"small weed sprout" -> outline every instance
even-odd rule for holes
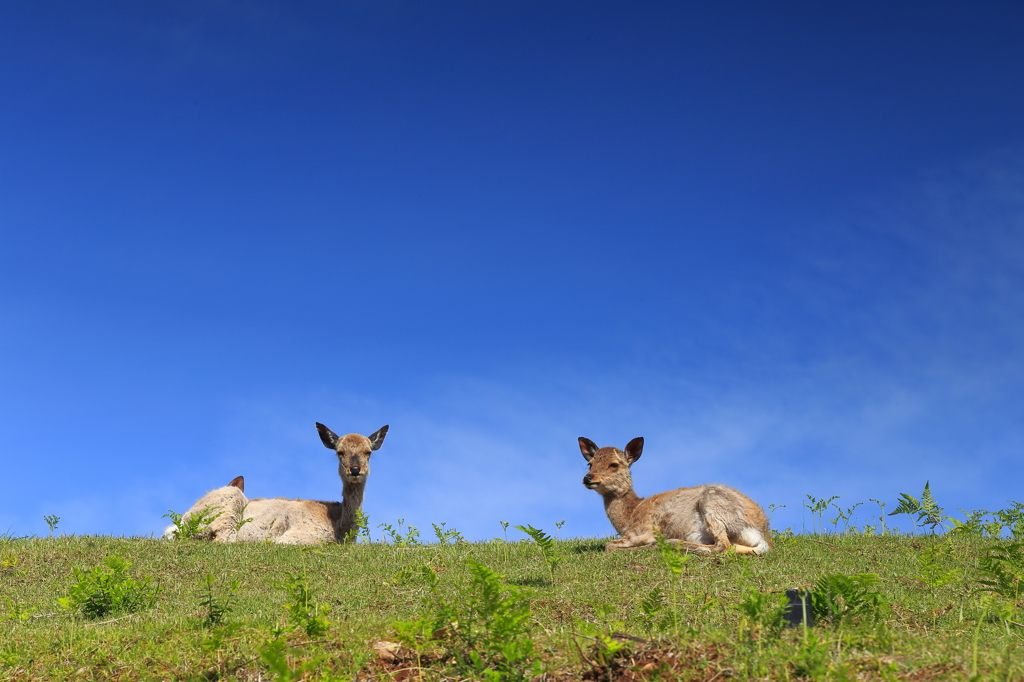
[[[532,538],[541,551],[543,559],[548,569],[550,581],[554,584],[554,573],[556,566],[565,559],[565,556],[557,546],[556,541],[541,530],[528,525],[525,526],[517,525],[514,528],[523,532]]]
[[[813,525],[813,532],[824,534],[823,523],[823,515],[830,505],[835,499],[839,499],[839,496],[832,496],[828,498],[816,498],[806,493],[807,502],[803,504],[813,515],[817,515],[817,523]]]
[[[770,594],[762,593],[750,587],[745,597],[736,607],[743,615],[748,624],[748,638],[757,641],[759,652],[762,639],[776,639],[780,635],[785,623],[785,612],[788,602],[786,594]]]
[[[565,520],[564,519],[555,523],[556,527],[555,540],[556,538],[557,541],[559,532],[561,529],[565,524]]]
[[[354,528],[364,539],[366,543],[370,543],[371,541],[369,522],[370,516],[361,510],[356,510],[355,513],[354,524]]]
[[[617,664],[617,658],[629,651],[630,645],[628,640],[620,639],[606,632],[597,632],[594,637],[595,643],[591,650],[595,663],[601,668],[605,670],[610,680],[613,667]]]
[[[319,637],[327,633],[331,624],[326,615],[331,609],[329,604],[317,602],[313,597],[310,590],[305,558],[305,552],[310,551],[320,551],[313,548],[303,549],[302,560],[302,570],[300,574],[285,573],[285,579],[278,582],[278,587],[285,592],[290,598],[284,605],[289,624],[292,628],[302,630],[310,637],[314,638]]]
[[[287,646],[284,640],[279,637],[270,641],[267,645],[260,649],[260,657],[279,682],[296,682],[302,679],[306,673],[315,669],[320,663],[319,659],[312,659],[299,666],[293,668],[289,665],[285,651]]]
[[[5,597],[7,608],[5,616],[8,619],[18,623],[25,624],[29,622],[31,615],[22,602],[13,600],[9,598]]]
[[[416,526],[408,525],[404,536],[401,530],[405,520],[400,518],[397,520],[398,530],[389,524],[385,523],[379,524],[377,528],[382,528],[382,538],[384,542],[388,542],[385,536],[390,537],[392,545],[403,547],[412,547],[420,545],[419,539],[420,532]]]
[[[827,639],[820,637],[809,628],[803,628],[803,635],[801,645],[791,660],[794,673],[801,679],[810,679],[814,680],[825,679],[828,671],[827,663],[831,655],[829,643]]]
[[[367,543],[370,543],[369,526],[369,515],[364,513],[361,509],[356,509],[354,515],[353,525],[344,538],[343,543],[348,544],[353,544],[357,542],[360,535],[364,537]]]
[[[53,534],[57,527],[61,517],[54,515],[47,515],[43,517],[43,518],[49,528],[49,533],[50,537],[53,537]]]
[[[171,510],[162,517],[169,518],[174,526],[173,537],[177,540],[195,540],[210,539],[209,525],[217,518],[222,515],[224,511],[213,513],[214,507],[206,507],[187,518]]]
[[[0,668],[7,666],[13,667],[18,666],[29,660],[31,655],[30,651],[26,645],[4,645],[0,650]]]
[[[233,609],[235,598],[239,585],[237,580],[231,581],[226,596],[219,596],[214,593],[214,575],[206,574],[204,579],[205,591],[200,601],[202,622],[204,626],[210,627],[222,624]]]
[[[13,571],[21,562],[20,558],[15,554],[9,554],[5,553],[0,560],[0,571]]]
[[[656,536],[656,544],[660,558],[665,566],[674,578],[671,582],[672,588],[672,609],[671,618],[675,635],[679,637],[678,601],[677,597],[678,591],[678,586],[684,566],[691,559],[690,555],[680,550],[666,540],[659,532]]]
[[[288,616],[288,622],[293,628],[302,630],[310,637],[316,638],[325,634],[330,629],[330,622],[325,614],[330,612],[330,605],[318,602],[314,600],[309,588],[308,578],[304,575],[296,575],[288,573],[285,580],[281,584],[281,589],[285,590],[291,598],[284,606]]]
[[[847,534],[850,530],[849,523],[856,508],[862,505],[864,503],[858,502],[851,507],[845,510],[838,505],[834,503],[831,506],[837,510],[837,517],[834,519],[830,519],[829,522],[833,525],[834,533],[837,533],[837,526],[839,521],[842,520],[844,524],[844,528],[843,535]],[[853,531],[856,532],[856,527],[853,527]]]
[[[453,541],[456,544],[464,544],[466,539],[455,529],[445,529],[446,523],[443,522],[439,524],[431,524],[434,530],[436,536],[440,544],[448,544]]]
[[[507,534],[507,530],[510,524],[510,522],[504,521],[499,520],[499,523],[503,526],[504,540],[506,544],[508,541]]]
[[[889,516],[900,514],[906,514],[910,516],[916,533],[917,523],[930,526],[934,535],[936,527],[944,528],[942,521],[947,517],[943,517],[943,509],[938,506],[930,490],[930,485],[927,480],[920,500],[906,493],[900,493],[900,503],[894,511],[889,513]]]
[[[885,521],[885,507],[888,503],[873,498],[869,498],[869,501],[875,502],[880,507],[880,514],[879,518],[881,529],[881,535],[888,535],[889,531]]]
[[[768,514],[769,526],[770,524],[772,515],[775,511],[779,509],[786,508],[786,505],[778,505],[773,503],[768,505]]]
[[[245,518],[245,510],[249,505],[248,501],[245,505],[243,505],[239,512],[238,519],[234,525],[234,529],[236,533],[239,532],[244,525],[253,521],[254,521],[254,517]]]
[[[144,576],[140,582],[128,576],[127,572],[131,565],[129,561],[114,555],[105,558],[101,566],[86,570],[74,566],[73,571],[75,582],[70,586],[67,597],[58,599],[58,603],[66,609],[79,612],[87,619],[97,619],[110,615],[133,613],[144,608],[151,608],[155,603],[159,593],[159,588],[153,585],[151,576]]]
[[[277,518],[272,518],[268,526],[267,531],[267,535],[263,542],[264,544],[269,545],[273,544],[274,538],[272,533],[272,529],[276,522]]]

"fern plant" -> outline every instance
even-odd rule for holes
[[[1014,541],[1020,542],[1024,542],[1024,504],[1017,502],[1011,502],[1011,507],[995,512],[995,514],[1001,526],[1008,528]]]
[[[553,538],[542,531],[529,525],[523,526],[517,524],[514,528],[525,533],[531,538],[541,551],[544,562],[548,569],[550,581],[554,584],[554,571],[557,565],[565,559],[565,556],[557,546],[556,542]]]
[[[210,539],[212,535],[209,529],[209,525],[225,512],[212,513],[215,507],[206,507],[196,513],[189,516],[182,515],[170,510],[162,517],[170,519],[174,527],[172,534],[175,540],[193,540]]]
[[[945,528],[942,522],[947,518],[943,516],[943,509],[939,507],[930,490],[930,482],[926,481],[920,500],[906,493],[901,493],[899,505],[888,515],[908,514],[914,524],[915,535],[917,523],[930,526],[934,534],[936,527]]]
[[[639,604],[642,615],[641,619],[647,632],[648,638],[653,638],[655,631],[662,631],[664,624],[664,620],[660,619],[659,615],[662,611],[665,605],[665,595],[660,586],[655,586],[646,596],[642,596],[639,600]]]
[[[1002,596],[1016,607],[1024,600],[1024,541],[1014,541],[986,548],[978,561],[978,576],[977,581],[981,590]]]
[[[873,573],[855,575],[833,574],[824,576],[817,581],[812,590],[811,601],[816,620],[823,620],[835,628],[839,628],[855,619],[876,623],[883,615],[887,607],[885,599],[877,590],[881,582],[878,575]]]
[[[530,634],[529,626],[532,615],[527,594],[520,588],[505,583],[502,576],[471,558],[466,562],[473,578],[462,602],[454,603],[438,594],[438,575],[430,566],[421,566],[418,571],[410,571],[409,576],[415,575],[429,588],[430,598],[424,605],[432,612],[410,621],[399,621],[395,625],[399,638],[416,651],[418,659],[431,636],[445,648],[445,655],[465,677],[492,682],[521,682],[539,675],[544,669]]]

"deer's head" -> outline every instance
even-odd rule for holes
[[[635,438],[628,443],[624,451],[613,447],[600,448],[592,441],[581,436],[578,440],[581,452],[589,465],[589,471],[582,481],[585,486],[602,494],[622,495],[632,489],[630,465],[640,458],[644,442],[642,437]]]
[[[340,437],[321,423],[317,422],[316,427],[324,446],[335,451],[339,461],[339,475],[345,483],[364,483],[370,471],[370,457],[372,452],[378,450],[381,446],[389,428],[386,424],[368,437],[357,434],[350,434]]]

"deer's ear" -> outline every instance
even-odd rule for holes
[[[638,437],[633,439],[626,445],[625,452],[628,462],[631,464],[640,458],[643,449],[644,441],[643,437]]]
[[[389,428],[386,424],[368,437],[371,442],[371,450],[374,451],[378,450],[382,445]]]
[[[581,452],[583,456],[588,462],[591,460],[598,450],[598,446],[592,441],[584,437],[579,437],[578,441]]]
[[[324,425],[316,421],[316,427],[319,433],[322,443],[329,449],[336,450],[336,446],[339,438],[336,434]]]
[[[235,487],[244,492],[244,476],[236,476],[228,485],[228,487]]]

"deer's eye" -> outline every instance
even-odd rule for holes
[[[614,468],[618,468],[619,464],[617,463],[611,463],[609,466],[614,469]]]

